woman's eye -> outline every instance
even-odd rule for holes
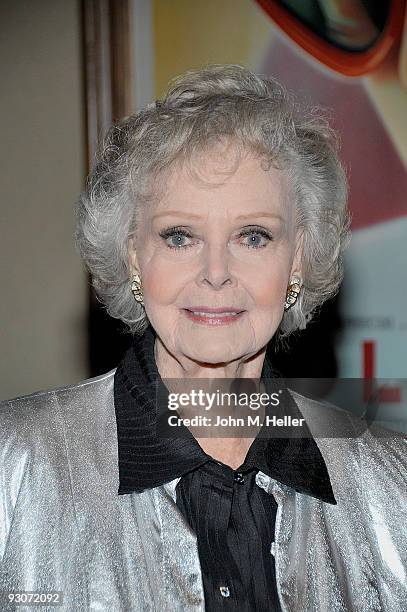
[[[271,234],[265,230],[261,229],[251,229],[240,232],[240,236],[246,237],[244,238],[248,240],[242,244],[248,248],[252,248],[256,249],[260,248],[264,248],[273,238]]]
[[[176,250],[188,248],[193,245],[189,244],[185,244],[185,239],[192,237],[190,233],[184,229],[180,228],[170,228],[161,232],[160,231],[160,236],[165,240],[168,247]]]
[[[183,228],[174,227],[164,230],[159,234],[165,241],[168,248],[176,250],[186,249],[194,245],[185,241],[192,238],[192,236],[188,231]],[[243,237],[247,242],[242,242],[243,246],[254,249],[264,248],[273,238],[269,232],[263,229],[251,228],[240,232],[239,237]]]

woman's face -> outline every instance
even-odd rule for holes
[[[283,316],[286,293],[291,274],[300,274],[300,247],[295,235],[293,202],[283,174],[274,168],[263,170],[259,160],[249,154],[245,155],[235,173],[225,178],[218,173],[220,168],[228,168],[234,159],[233,148],[214,149],[200,158],[196,166],[204,180],[223,184],[204,184],[189,174],[185,167],[176,169],[168,176],[161,200],[142,210],[138,235],[130,243],[129,253],[132,270],[141,276],[146,314],[164,346],[174,357],[212,364],[248,358],[262,349],[275,333]],[[189,311],[203,311],[207,308],[220,308],[243,313],[224,319],[194,316]]]

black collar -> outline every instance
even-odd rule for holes
[[[130,349],[126,352],[115,373],[114,382],[114,397],[118,437],[119,487],[118,494],[138,492],[161,485],[185,474],[214,459],[204,451],[185,425],[181,425],[182,438],[157,437],[155,429],[157,421],[156,394],[156,384],[163,384],[155,362],[154,349],[156,334],[150,323],[143,335],[136,336]],[[325,462],[308,428],[304,422],[301,433],[296,432],[296,437],[292,437],[292,428],[287,428],[285,437],[263,437],[264,424],[250,448],[242,468],[248,469],[255,467],[277,480],[297,490],[332,504],[336,504]],[[284,402],[280,402],[281,417],[285,414],[297,418],[303,418],[292,396],[285,387]],[[270,389],[276,374],[266,356],[261,377],[264,381],[268,392],[274,392],[276,388]],[[277,372],[279,389],[284,381]]]

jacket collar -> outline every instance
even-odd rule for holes
[[[119,486],[118,494],[140,492],[169,482],[214,459],[204,451],[186,426],[182,425],[178,429],[180,436],[175,438],[158,437],[156,433],[157,417],[156,395],[157,385],[161,384],[165,388],[157,368],[154,355],[155,332],[150,323],[143,334],[135,337],[133,343],[116,369],[114,380],[114,398],[118,439]],[[293,438],[293,428],[279,428],[279,437],[270,437],[264,424],[250,447],[244,465],[247,469],[254,466],[274,479],[299,491],[336,505],[326,465],[317,445],[304,421],[303,426],[297,429]],[[268,394],[282,388],[284,400],[280,402],[277,412],[278,418],[288,414],[294,418],[304,418],[279,373],[273,370],[266,355],[261,377],[264,381]],[[276,406],[272,414],[276,414]]]

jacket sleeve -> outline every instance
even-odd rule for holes
[[[0,562],[2,561],[6,549],[15,510],[22,484],[27,474],[30,458],[29,447],[24,433],[25,429],[21,427],[22,411],[18,401],[11,400],[0,403]],[[28,426],[31,416],[27,413],[28,419]]]
[[[39,416],[38,405],[43,406],[46,395],[42,393],[36,393],[0,403],[0,561],[3,560],[13,523],[21,492],[29,480],[33,467],[33,458],[35,454],[35,448],[41,436],[42,425]]]
[[[383,586],[383,599],[389,598],[387,610],[407,609],[407,452],[407,437],[403,434],[375,426],[370,428],[369,434],[365,439],[366,443],[362,447],[361,476],[366,530],[369,534],[372,547],[373,560],[380,582]],[[391,608],[391,602],[398,602],[399,608],[395,605]]]

